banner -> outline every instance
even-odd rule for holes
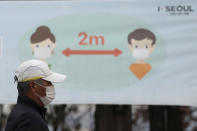
[[[0,103],[15,103],[18,95],[16,85],[14,82],[14,73],[18,65],[26,60],[33,59],[39,59],[47,62],[49,66],[53,71],[65,74],[67,78],[63,83],[55,84],[56,90],[56,98],[54,103],[77,104],[128,104],[145,105],[150,104],[155,105],[197,105],[197,4],[197,0],[148,0],[137,0],[125,1],[118,0],[114,1],[53,1],[37,2],[33,1],[29,2],[20,1],[16,2],[0,2],[0,70],[1,74],[0,81]]]

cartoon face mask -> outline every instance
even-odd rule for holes
[[[55,43],[54,43],[49,39],[47,39],[38,43],[33,43],[35,44],[31,43],[30,45],[32,49],[33,54],[36,58],[41,59],[42,59],[42,60],[47,58],[51,56],[53,54],[55,46],[56,46]]]
[[[147,39],[139,40],[132,39],[131,42],[133,44],[129,44],[129,48],[132,53],[132,56],[137,60],[143,60],[148,59],[150,55],[154,49],[154,47],[156,46],[152,45],[152,40]]]
[[[132,54],[135,59],[140,60],[144,60],[148,58],[149,58],[150,54],[149,50],[145,48],[136,48],[135,50],[134,48]]]
[[[34,56],[37,58],[41,59],[45,59],[51,56],[51,47],[50,49],[47,45],[46,47],[36,47],[34,50]]]

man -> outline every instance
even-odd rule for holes
[[[15,73],[15,81],[17,81],[18,94],[18,98],[16,106],[14,108],[10,114],[8,118],[6,127],[5,131],[47,131],[49,130],[45,121],[46,106],[52,102],[52,101],[55,97],[55,91],[54,87],[52,83],[55,82],[61,82],[65,80],[66,76],[61,74],[55,73],[49,70],[48,64],[44,62],[39,60],[30,60],[23,62],[17,69]]]
[[[150,54],[151,54],[155,47],[156,38],[154,34],[150,31],[149,30],[140,28],[141,29],[137,29],[129,34],[128,37],[128,46],[130,50],[131,51],[133,56],[136,60],[137,61],[133,64],[131,64],[129,68],[131,72],[133,72],[136,77],[140,80],[152,69],[151,65],[145,62],[145,60],[149,58]]]

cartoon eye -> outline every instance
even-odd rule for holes
[[[37,49],[39,46],[40,45],[36,45]]]
[[[136,48],[138,48],[137,44],[135,47]]]
[[[47,45],[48,48],[50,48],[50,45]]]
[[[146,48],[148,48],[148,45],[146,45]]]

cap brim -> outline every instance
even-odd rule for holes
[[[62,82],[66,79],[66,75],[61,74],[52,72],[50,73],[52,74],[47,77],[41,78],[48,81],[57,83]]]

